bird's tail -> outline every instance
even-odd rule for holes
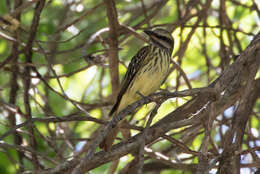
[[[110,118],[115,112],[116,114],[116,112],[118,109],[120,102],[118,99],[115,104],[113,106],[108,115]]]

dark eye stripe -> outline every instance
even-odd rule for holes
[[[157,38],[166,42],[170,45],[173,45],[173,41],[170,39],[166,37],[161,35],[155,34],[155,35]]]

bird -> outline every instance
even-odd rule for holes
[[[114,116],[124,109],[129,105],[140,99],[144,96],[147,96],[159,89],[161,85],[166,79],[170,69],[170,65],[171,55],[173,50],[174,44],[174,40],[170,32],[162,28],[154,28],[152,29],[144,30],[144,33],[148,36],[149,40],[149,44],[141,48],[131,60],[126,73],[121,84],[121,87],[119,92],[115,103],[109,113],[109,116]],[[116,137],[119,130],[118,125],[112,129],[100,144],[100,148],[106,151],[110,151],[113,143]],[[124,137],[130,137],[130,130],[125,131],[121,131]]]

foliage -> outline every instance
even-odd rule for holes
[[[27,1],[19,0],[9,1],[0,1],[0,111],[0,173],[44,172],[55,173],[53,169],[59,169],[63,162],[82,158],[92,141],[110,118],[107,115],[112,105],[119,87],[118,76],[121,81],[131,59],[135,54],[145,43],[143,29],[154,27],[162,27],[171,31],[175,40],[172,69],[166,81],[160,88],[172,92],[195,88],[207,87],[236,62],[252,40],[254,35],[259,31],[260,17],[260,6],[253,0],[244,1],[232,0],[206,0],[202,1],[158,0],[125,0],[121,1],[97,0],[41,0]],[[192,124],[169,130],[145,146],[143,162],[134,150],[122,157],[116,171],[121,172],[134,170],[128,165],[133,165],[143,169],[143,173],[194,173],[200,166],[205,171],[216,173],[224,170],[220,164],[226,164],[224,159],[238,159],[238,163],[232,164],[233,168],[251,173],[259,172],[260,144],[259,134],[260,126],[260,107],[259,94],[251,104],[246,105],[249,111],[244,113],[241,107],[249,89],[253,91],[259,87],[259,64],[252,62],[258,68],[252,78],[249,74],[236,88],[235,93],[239,95],[234,99],[228,99],[226,105],[215,111],[213,107],[218,108],[217,102],[211,101],[196,112],[207,112],[207,117],[197,124]],[[195,98],[196,94],[183,97],[175,97],[165,98],[153,120],[151,125],[154,125],[181,106]],[[139,108],[132,118],[128,117],[133,136],[140,133],[140,128],[145,127],[153,109],[157,104],[153,102]],[[246,127],[242,128],[241,143],[232,142],[238,149],[231,155],[224,154],[229,131],[233,130],[239,114],[245,114],[247,119],[243,121]],[[103,173],[108,171],[110,167],[109,162],[116,159],[113,151],[109,157],[110,152],[104,153],[104,165],[91,163],[93,174]],[[116,32],[118,45],[111,44],[113,26]],[[119,58],[119,63],[110,53],[114,49]],[[205,168],[203,155],[207,157],[206,164],[212,164]],[[76,164],[71,162],[70,173],[75,168]],[[115,10],[116,14],[107,13],[108,9]],[[234,81],[230,81],[228,86],[232,86]],[[223,90],[217,95],[222,95]]]

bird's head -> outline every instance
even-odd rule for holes
[[[145,30],[144,33],[146,33],[149,37],[151,43],[164,49],[170,50],[170,52],[172,52],[174,44],[174,40],[171,34],[171,33],[164,29],[160,28],[156,28],[149,30]]]

